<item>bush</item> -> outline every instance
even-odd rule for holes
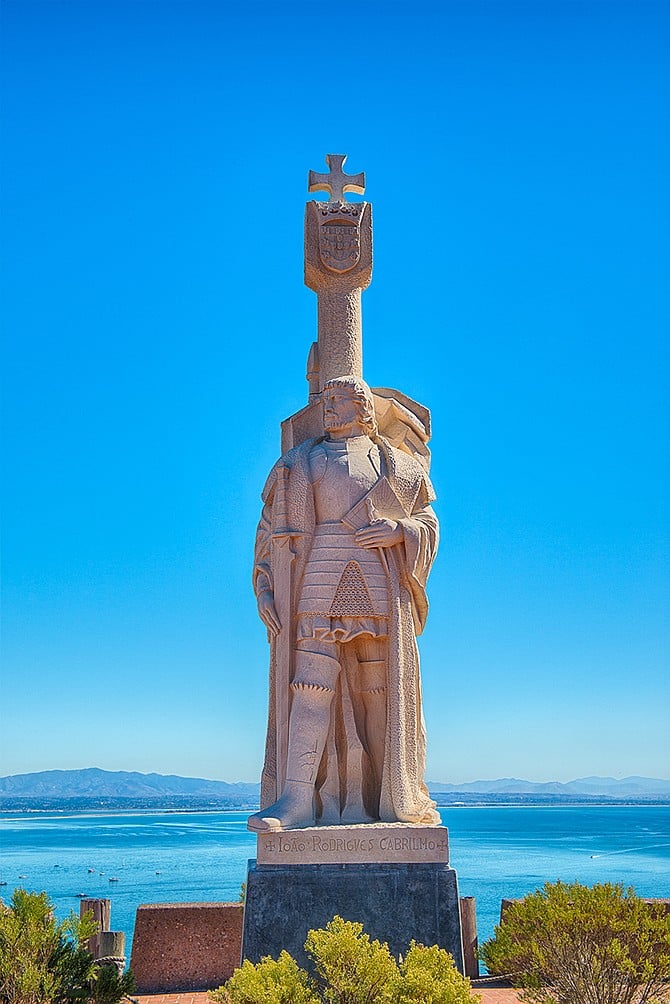
[[[397,1004],[415,1004],[420,1001],[424,1004],[469,1004],[473,999],[470,993],[470,982],[461,976],[455,967],[449,954],[436,946],[426,947],[412,941],[408,953],[399,966],[402,977],[397,998]]]
[[[670,988],[663,985],[670,977],[670,919],[661,906],[648,906],[630,889],[625,893],[622,885],[602,884],[591,888],[575,883],[558,883],[546,885],[509,908],[502,924],[496,927],[494,937],[481,947],[480,956],[491,974],[508,976],[525,990],[524,999],[539,1004],[642,1004],[670,999]]]
[[[336,916],[324,929],[310,931],[305,942],[305,950],[312,960],[323,987],[323,999],[329,1004],[362,1004],[394,1001],[398,975],[398,968],[386,945],[374,940],[364,933],[362,924],[346,921]]]
[[[86,1000],[95,969],[91,955],[79,946],[78,942],[93,935],[96,929],[90,919],[79,921],[72,913],[66,921],[57,924],[47,893],[30,893],[18,888],[13,894],[10,906],[0,903],[0,999],[8,1004],[57,1004]]]
[[[314,982],[286,951],[282,951],[277,961],[269,957],[263,958],[261,962],[255,965],[247,960],[233,974],[225,985],[209,993],[209,997],[220,1004],[320,1004],[320,998],[316,995]]]
[[[315,977],[300,968],[288,952],[282,952],[277,961],[267,957],[255,965],[246,960],[224,986],[210,992],[210,997],[219,1004],[469,1004],[480,999],[470,997],[470,982],[458,973],[449,954],[436,946],[429,949],[411,942],[407,955],[398,967],[386,944],[371,940],[360,923],[345,921],[337,916],[323,929],[309,931],[304,948],[314,963]]]
[[[94,1004],[118,1004],[125,997],[136,990],[136,981],[130,969],[120,976],[114,966],[107,965],[99,967],[91,982],[89,999]]]
[[[92,956],[81,944],[96,933],[96,926],[90,914],[80,920],[72,912],[66,920],[59,923],[55,919],[52,905],[46,893],[31,893],[18,888],[14,893],[9,907],[0,900],[0,1001],[4,1004],[74,1004],[91,1000],[99,1004],[117,1004],[126,993],[132,992],[136,984],[130,972],[119,978],[115,970],[97,966]]]

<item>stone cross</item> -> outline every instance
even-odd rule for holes
[[[309,170],[308,187],[309,192],[326,191],[330,196],[329,202],[345,201],[343,193],[352,192],[363,196],[365,189],[365,174],[362,172],[355,175],[344,174],[343,165],[348,156],[339,154],[327,154],[325,159],[330,169],[330,174],[322,174]]]

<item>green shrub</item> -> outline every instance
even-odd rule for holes
[[[315,969],[323,985],[323,999],[329,1004],[369,1004],[395,1001],[399,975],[397,966],[386,945],[374,940],[364,933],[362,924],[347,921],[337,916],[323,929],[309,931],[304,948],[313,961]]]
[[[646,904],[630,889],[625,893],[622,885],[602,884],[590,888],[577,883],[568,884],[557,882],[546,886],[509,907],[502,924],[496,927],[494,937],[481,947],[480,955],[490,973],[508,976],[525,990],[524,999],[539,1004],[643,1004],[670,999],[670,987],[663,984],[670,978],[670,918],[660,905],[653,907]]]
[[[396,1000],[398,1004],[465,1004],[481,999],[471,997],[469,980],[464,979],[456,969],[451,956],[445,951],[436,946],[426,947],[412,941],[406,957],[400,962],[400,970],[402,978]]]
[[[0,1001],[4,1004],[74,1004],[91,1000],[99,1004],[117,1004],[126,993],[132,992],[136,984],[130,972],[120,978],[114,969],[99,967],[82,943],[96,933],[97,927],[89,913],[81,920],[72,913],[62,922],[56,922],[51,903],[46,893],[32,893],[18,888],[14,893],[9,906],[0,901]]]
[[[224,986],[210,992],[209,997],[220,1004],[320,1004],[313,981],[288,953],[283,951],[276,961],[269,957],[264,958],[256,966],[247,960],[233,974]]]
[[[89,1000],[95,1004],[116,1004],[136,989],[136,981],[130,969],[120,976],[114,966],[107,965],[99,967],[91,983]]]
[[[95,926],[90,918],[79,921],[72,913],[66,921],[57,924],[47,893],[30,893],[18,888],[14,893],[9,906],[0,902],[0,1000],[9,1004],[62,1004],[66,1002],[85,1001],[88,997],[89,985],[94,973],[94,961],[89,953],[79,946],[79,941],[95,934]]]
[[[387,945],[371,939],[363,930],[362,924],[346,921],[337,916],[323,929],[309,931],[304,948],[314,964],[315,978],[299,967],[287,952],[282,952],[276,962],[267,956],[256,966],[246,960],[224,986],[210,992],[210,997],[219,1004],[469,1004],[480,999],[470,997],[470,982],[458,973],[449,954],[436,946],[428,948],[412,943],[399,968]]]

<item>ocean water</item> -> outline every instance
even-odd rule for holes
[[[112,900],[111,928],[126,931],[126,949],[129,956],[136,910],[140,903],[238,900],[249,857],[255,857],[255,836],[246,830],[247,812],[146,812],[72,813],[0,813],[0,882],[0,897],[7,901],[15,887],[48,892],[61,919],[71,910],[79,911],[78,893]],[[449,831],[451,864],[457,870],[460,895],[476,897],[479,943],[491,936],[499,917],[501,899],[521,896],[548,881],[622,882],[644,897],[670,897],[670,806],[636,806],[576,807],[452,807],[440,810]]]

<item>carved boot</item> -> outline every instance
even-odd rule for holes
[[[340,664],[334,659],[317,653],[297,652],[296,674],[292,686],[293,697],[290,718],[286,779],[281,797],[272,805],[251,816],[247,823],[248,829],[256,832],[277,831],[311,826],[315,824],[315,810],[314,806],[316,777],[326,741],[330,720],[330,710]]]

